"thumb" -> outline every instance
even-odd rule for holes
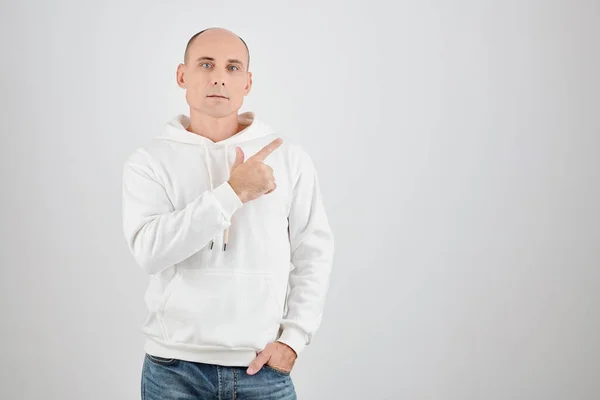
[[[242,149],[240,147],[236,147],[235,149],[236,153],[236,157],[232,166],[231,169],[232,170],[234,169],[243,163],[244,161],[245,156]]]
[[[257,356],[252,362],[249,366],[247,370],[247,374],[252,375],[258,372],[267,362],[270,358],[270,354],[266,351],[261,351]]]

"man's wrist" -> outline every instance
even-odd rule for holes
[[[242,203],[246,203],[246,199],[245,192],[240,191],[233,185],[232,185],[230,181],[227,181],[229,185],[238,197]]]
[[[307,345],[308,341],[307,336],[304,332],[297,327],[292,325],[289,325],[284,328],[277,340],[288,345],[290,347],[299,355]]]
[[[285,343],[280,341],[277,341],[277,343],[278,343],[285,346],[289,351],[293,353],[296,358],[297,358],[297,354],[295,350],[292,347]]]

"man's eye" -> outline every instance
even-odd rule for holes
[[[230,67],[230,71],[231,69],[231,68],[235,68],[237,71],[239,68],[237,66],[233,65],[231,66]]]
[[[200,65],[204,67],[205,66],[210,66],[210,64],[208,63],[203,63]]]

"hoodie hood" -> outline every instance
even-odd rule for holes
[[[222,158],[216,161],[225,165],[222,167],[229,171],[231,166],[228,154],[228,149],[242,143],[269,135],[275,133],[268,125],[257,119],[255,113],[250,111],[238,114],[238,123],[244,128],[240,131],[228,138],[218,142],[214,142],[210,139],[186,130],[190,126],[191,120],[187,115],[181,114],[177,115],[167,123],[162,133],[156,137],[159,139],[201,146],[202,146],[204,154],[204,163],[208,174],[210,186],[210,190],[215,190],[215,184],[211,167],[211,151],[215,150],[224,149],[224,156],[216,156]],[[229,237],[229,227],[223,233],[223,251],[226,250]],[[214,244],[214,237],[209,244],[212,251]]]
[[[179,114],[166,124],[163,132],[157,136],[162,139],[178,142],[197,145],[203,145],[210,149],[215,148],[227,147],[275,133],[268,125],[257,119],[254,112],[245,112],[238,115],[238,123],[244,128],[233,136],[218,142],[214,142],[210,139],[198,134],[186,130],[190,125],[190,118],[183,114]]]

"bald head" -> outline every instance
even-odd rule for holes
[[[199,38],[202,34],[201,40],[222,41],[230,40],[233,38],[240,41],[243,45],[247,56],[246,71],[250,70],[249,69],[250,56],[248,47],[245,41],[240,37],[234,33],[228,30],[223,28],[213,27],[201,31],[192,36],[189,40],[186,47],[184,55],[184,63],[187,63],[188,61],[190,50],[195,43]]]
[[[176,80],[178,85],[186,91],[186,100],[190,107],[190,114],[210,116],[212,118],[223,118],[234,115],[241,107],[252,86],[252,73],[248,70],[249,58],[249,53],[245,42],[235,34],[223,28],[210,28],[197,33],[189,41],[184,56],[184,61],[177,66]]]

